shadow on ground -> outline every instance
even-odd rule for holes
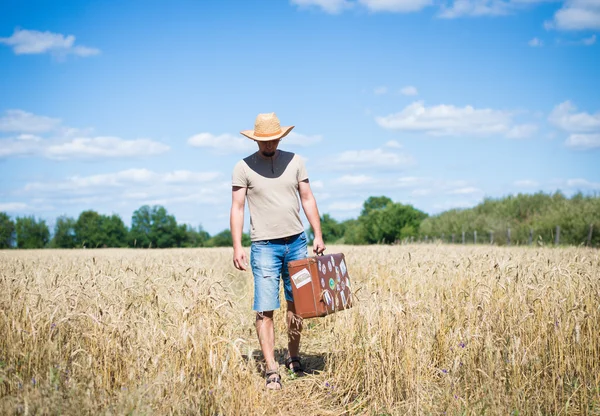
[[[321,372],[324,370],[326,362],[326,354],[300,354],[300,355],[306,374],[316,374]],[[242,356],[244,360],[251,360],[255,363],[257,372],[264,373],[265,369],[265,361],[261,350],[254,349],[251,355],[244,354]],[[287,349],[275,349],[275,360],[282,366],[284,366],[286,357]]]

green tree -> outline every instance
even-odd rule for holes
[[[13,247],[14,242],[15,238],[15,224],[7,214],[3,212],[0,212],[0,249],[4,249]]]
[[[130,244],[134,247],[152,247],[152,233],[153,229],[152,210],[149,205],[144,205],[134,212],[132,216],[132,223],[129,236]]]
[[[591,246],[597,246],[600,242],[600,196],[578,193],[569,198],[560,192],[549,194],[541,192],[534,194],[524,194],[512,195],[497,199],[488,198],[472,209],[450,210],[424,220],[421,225],[420,234],[440,237],[442,233],[447,242],[452,234],[456,235],[456,242],[461,242],[461,233],[465,230],[467,242],[473,242],[473,232],[477,230],[478,242],[489,243],[491,235],[495,244],[506,244],[508,240],[508,231],[510,227],[512,245],[526,244],[554,244],[556,226],[560,226],[560,244],[586,245],[592,224]]]
[[[342,224],[340,224],[328,214],[324,214],[320,220],[323,239],[326,243],[333,243],[337,241],[344,236],[344,228]],[[311,229],[311,234],[315,235],[314,234]]]
[[[369,197],[363,204],[363,208],[360,215],[363,216],[367,215],[371,212],[377,210],[381,210],[393,202],[391,199],[385,196],[380,196],[378,197]]]
[[[185,235],[177,225],[176,218],[172,215],[168,215],[167,210],[161,206],[156,206],[153,211],[153,234],[156,238],[156,247],[160,248],[175,247],[181,247],[185,239]]]
[[[230,230],[227,229],[215,235],[208,240],[206,244],[207,247],[230,247],[233,245],[233,241]],[[242,237],[242,245],[245,247],[249,247],[251,244],[251,239],[249,235],[243,232]]]
[[[174,216],[169,214],[165,208],[161,206],[155,206],[151,207],[144,205],[134,212],[132,218],[132,224],[129,238],[131,246],[140,247],[156,248],[177,247],[181,247],[185,244],[186,238],[186,230],[178,226]]]
[[[50,237],[49,230],[44,220],[36,220],[34,216],[30,216],[28,217],[18,217],[16,220],[16,227],[17,247],[25,249],[42,248],[48,244]]]
[[[101,215],[95,211],[91,210],[81,212],[74,226],[75,236],[75,241],[79,247],[83,247],[94,248],[103,246],[106,242],[106,236],[102,228],[103,221]]]
[[[204,247],[207,243],[211,236],[208,232],[206,232],[200,225],[197,230],[193,227],[185,224],[179,226],[182,232],[185,236],[183,247]]]
[[[109,216],[100,214],[92,210],[88,210],[81,213],[74,225],[75,241],[78,246],[93,247],[127,247],[128,231],[121,218],[116,213]]]
[[[208,242],[208,246],[213,247],[231,247],[233,244],[233,242],[230,230],[225,230],[213,236]]]
[[[344,230],[344,234],[342,239],[340,242],[344,244],[362,245],[367,244],[366,233],[363,224],[359,220],[355,219],[351,219],[345,221],[341,224]]]
[[[76,247],[77,243],[76,241],[75,228],[76,221],[72,218],[65,216],[61,216],[57,218],[54,230],[54,235],[51,242],[52,247],[59,248],[71,248]]]
[[[421,223],[427,216],[427,214],[414,208],[410,205],[405,205],[398,203],[387,203],[386,206],[362,211],[367,213],[360,216],[359,220],[362,224],[364,228],[366,239],[368,243],[393,243],[408,237],[416,235]]]
[[[103,240],[103,245],[110,247],[127,247],[128,230],[121,218],[116,214],[109,216],[101,216],[101,229]]]

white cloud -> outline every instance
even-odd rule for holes
[[[147,139],[125,140],[115,137],[97,137],[93,138],[79,138],[66,142],[46,147],[43,151],[43,155],[49,158],[56,159],[79,158],[90,158],[105,157],[109,158],[149,156],[162,154],[170,150],[170,147],[161,143]]]
[[[107,136],[89,137],[81,136],[90,133],[90,129],[82,130],[62,125],[61,119],[37,115],[21,110],[7,110],[0,120],[0,132],[19,133],[15,136],[0,138],[0,157],[27,156],[37,156],[59,160],[75,158],[110,158],[148,156],[162,154],[171,149],[167,145],[148,139],[125,140],[120,138]]]
[[[442,5],[440,14],[439,16],[443,18],[455,18],[467,16],[475,17],[484,16],[498,16],[507,15],[524,9],[537,3],[552,2],[557,0],[454,0],[456,1],[449,0],[449,5]]]
[[[203,183],[211,181],[215,179],[221,175],[216,172],[195,172],[184,170],[178,170],[172,172],[166,173],[163,177],[164,183]]]
[[[404,86],[400,91],[400,93],[406,96],[414,96],[418,95],[418,91],[416,87],[412,86]]]
[[[441,203],[433,204],[432,209],[433,207],[433,214],[444,211],[452,209],[470,208],[476,206],[480,201],[477,199],[473,199],[469,200],[458,200],[448,201]]]
[[[62,181],[54,182],[35,182],[27,183],[24,188],[24,192],[32,192],[53,193],[57,191],[64,191],[80,193],[94,193],[113,188],[125,188],[138,185],[149,187],[146,191],[137,189],[133,192],[143,197],[151,195],[154,188],[162,185],[171,186],[174,184],[184,184],[193,185],[203,183],[211,182],[218,178],[221,174],[217,172],[195,172],[182,170],[163,173],[155,172],[148,169],[129,169],[118,172],[85,176],[81,176],[77,175],[69,177]]]
[[[591,36],[592,37],[582,39],[581,41],[583,45],[589,46],[594,45],[596,42],[596,36],[595,34]]]
[[[376,169],[403,169],[414,165],[415,161],[411,156],[404,154],[387,151],[380,148],[368,150],[357,150],[345,151],[327,163],[328,165],[342,170],[371,168]]]
[[[592,46],[596,43],[597,39],[596,35],[594,34],[589,37],[585,38],[581,38],[576,40],[568,40],[558,39],[556,44],[571,46],[583,45],[584,46]]]
[[[95,48],[91,48],[83,46],[75,46],[75,36],[71,35],[66,36],[61,34],[49,32],[50,31],[43,32],[31,30],[16,29],[11,37],[5,38],[0,38],[0,42],[12,47],[15,54],[40,54],[48,52],[61,56],[69,54],[85,57],[100,54],[99,50]]]
[[[538,126],[533,124],[524,124],[520,125],[516,125],[511,128],[507,131],[506,136],[507,138],[516,139],[528,138],[533,136],[538,130]]]
[[[594,114],[590,114],[586,112],[577,112],[576,106],[569,101],[565,101],[554,108],[548,119],[550,123],[567,132],[569,136],[565,142],[566,147],[583,150],[600,148],[600,111]]]
[[[71,53],[78,56],[85,57],[92,56],[96,55],[100,53],[99,49],[82,46],[76,46],[72,48]]]
[[[57,128],[61,123],[60,119],[37,115],[20,110],[6,110],[5,115],[0,118],[0,131],[7,132],[34,133],[42,133],[51,131]]]
[[[479,194],[483,192],[483,191],[477,188],[473,187],[462,187],[464,188],[453,189],[447,192],[448,194],[453,195],[466,195]]]
[[[228,134],[215,135],[207,132],[194,135],[187,140],[187,143],[193,147],[208,148],[214,149],[218,153],[224,154],[227,153],[248,153],[257,150],[257,144],[250,139],[245,137]]]
[[[470,186],[468,182],[464,180],[439,180],[437,181],[436,182],[437,186],[441,188],[458,188]]]
[[[535,188],[539,186],[539,183],[535,181],[526,179],[522,180],[518,180],[514,182],[514,185],[518,187],[525,188]]]
[[[416,189],[418,190],[413,190],[411,193],[412,196],[427,196],[432,194],[432,190],[430,189]]]
[[[30,209],[29,205],[24,203],[16,202],[8,202],[6,203],[0,203],[0,212],[17,212],[26,210]]]
[[[43,140],[40,136],[29,134],[22,134],[16,137],[17,141],[18,140],[30,142],[39,142]]]
[[[310,185],[313,190],[320,190],[324,189],[325,186],[323,181],[319,180],[315,180],[317,181],[310,181]]]
[[[369,11],[376,12],[387,12],[404,13],[418,11],[432,4],[432,0],[359,0],[359,3],[366,7]]]
[[[577,107],[569,101],[565,101],[554,108],[549,117],[549,121],[556,126],[568,132],[588,132],[600,129],[600,112],[593,114],[585,113],[587,112],[576,113]]]
[[[336,14],[352,8],[357,5],[362,6],[371,12],[383,12],[404,13],[418,11],[432,4],[433,0],[359,0],[355,1],[347,0],[291,0],[291,3],[301,7],[309,7],[313,6],[318,7],[327,13]]]
[[[442,6],[439,16],[443,18],[455,18],[465,16],[493,16],[504,15],[508,13],[510,9],[509,2],[496,0],[456,0],[449,6]]]
[[[325,12],[333,14],[337,14],[346,9],[352,7],[352,3],[347,0],[291,0],[291,3],[303,7],[317,6],[324,10]]]
[[[344,175],[334,179],[329,182],[328,190],[337,195],[338,193],[342,196],[347,196],[352,193],[375,192],[381,192],[384,194],[387,192],[414,188],[429,185],[434,186],[431,180],[425,178],[413,177],[398,177],[379,172],[381,173],[373,176],[362,174],[354,174]]]
[[[397,179],[396,185],[402,188],[409,187],[417,186],[423,183],[427,180],[425,178],[413,177],[402,177]]]
[[[403,146],[399,142],[395,140],[392,140],[387,142],[383,145],[386,147],[398,149],[401,149]]]
[[[528,42],[529,46],[535,47],[539,47],[543,46],[543,43],[539,38],[535,37]]]
[[[37,136],[21,135],[14,139],[1,139],[0,157],[21,156],[39,156],[51,159],[60,160],[80,158],[106,158],[137,157],[157,155],[169,151],[169,146],[148,139],[126,140],[115,137],[78,138],[68,140],[60,139],[46,140]]]
[[[552,21],[548,21],[545,25],[547,29],[554,29],[567,31],[588,30],[600,30],[600,2],[596,0],[569,0],[564,2],[562,8],[555,13]]]
[[[366,175],[345,175],[333,181],[334,184],[342,185],[347,186],[362,185],[367,184],[374,183],[374,178]]]
[[[383,95],[387,93],[388,92],[388,88],[385,86],[378,86],[380,87],[376,87],[373,92],[374,92],[375,95]]]
[[[286,145],[302,147],[306,147],[311,146],[318,143],[322,141],[322,136],[318,135],[309,136],[305,135],[292,131],[288,135],[284,137],[281,144]]]
[[[573,188],[581,189],[585,189],[600,190],[600,183],[598,182],[591,182],[585,179],[579,178],[575,179],[570,179],[566,181],[567,186]]]
[[[565,143],[567,147],[583,150],[600,148],[600,133],[593,133],[589,134],[573,134],[569,136]]]
[[[0,158],[8,157],[13,156],[32,156],[38,154],[40,150],[40,146],[34,141],[30,141],[15,139],[0,139]]]
[[[78,175],[55,179],[44,179],[29,183],[19,189],[11,191],[13,198],[18,198],[19,204],[13,203],[6,205],[0,202],[0,211],[4,208],[10,209],[22,215],[29,215],[35,212],[42,212],[52,219],[64,214],[76,217],[84,210],[93,209],[101,213],[117,213],[125,220],[131,217],[132,212],[143,205],[162,205],[182,223],[182,218],[195,225],[202,223],[211,233],[220,231],[227,227],[225,222],[221,223],[216,217],[219,213],[226,210],[230,201],[231,184],[220,172],[200,172],[183,170],[175,171],[158,171],[142,168],[124,170],[93,175]]]
[[[513,135],[517,132],[513,130],[512,113],[505,111],[489,109],[477,109],[470,106],[462,107],[456,107],[452,105],[441,105],[429,107],[425,107],[423,101],[417,101],[404,108],[401,112],[382,117],[376,117],[376,121],[381,127],[392,130],[411,131],[420,131],[435,136],[485,136],[497,134]],[[527,130],[532,131],[522,127],[520,131]]]
[[[353,211],[358,210],[362,208],[363,204],[362,202],[336,202],[329,204],[329,205],[327,209],[331,211]]]
[[[146,201],[145,203],[149,205],[161,205],[165,206],[170,204],[179,203],[183,203],[187,204],[192,203],[201,204],[217,204],[222,201],[219,198],[219,197],[210,192],[205,192],[199,191],[201,192],[185,194],[177,196],[168,195],[162,198],[152,199]]]
[[[523,9],[533,4],[547,2],[552,2],[557,0],[448,0],[444,2],[436,3],[432,0],[291,0],[291,3],[303,7],[318,7],[327,13],[336,14],[357,7],[361,7],[372,13],[384,12],[395,13],[405,13],[416,12],[435,4],[440,4],[440,11],[438,16],[442,18],[456,18],[466,16],[495,16],[506,15]],[[597,0],[579,0],[593,2]]]

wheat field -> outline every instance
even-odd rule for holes
[[[254,330],[251,274],[236,271],[231,264],[232,249],[135,250],[131,249],[0,251],[0,414],[70,414],[147,415],[154,414],[256,415],[511,414],[600,414],[600,251],[582,248],[517,248],[474,246],[426,245],[329,247],[328,252],[345,252],[354,295],[355,307],[328,317],[305,320],[301,353],[308,368],[306,377],[294,378],[283,367],[286,344],[285,315],[276,311],[276,351],[284,388],[277,392],[265,390],[262,358]]]

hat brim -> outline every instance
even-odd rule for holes
[[[271,136],[264,137],[264,136],[254,136],[254,130],[246,130],[239,132],[243,135],[253,140],[258,141],[268,141],[280,139],[286,136],[295,126],[281,126],[281,133]]]

